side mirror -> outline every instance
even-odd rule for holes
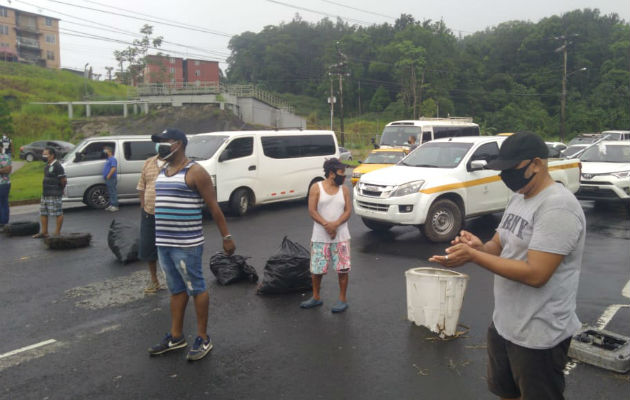
[[[222,162],[229,159],[229,152],[227,151],[223,151],[219,157],[218,160],[220,162]]]
[[[75,153],[74,162],[78,162],[81,161],[81,153]]]
[[[487,165],[488,164],[486,160],[475,160],[471,161],[469,169],[470,171],[483,170]]]
[[[361,160],[359,160],[358,163],[361,164],[364,162]]]

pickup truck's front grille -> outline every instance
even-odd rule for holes
[[[361,193],[362,195],[372,197],[379,197],[381,196],[381,192],[376,191],[372,191],[364,190]]]
[[[359,181],[358,188],[358,193],[364,196],[377,198],[386,197],[389,195],[394,188],[394,186],[379,185],[367,184]]]
[[[357,201],[359,207],[369,210],[374,211],[383,212],[387,212],[389,208],[389,205],[383,204],[374,203],[362,201]]]
[[[612,183],[611,182],[601,181],[585,181],[581,180],[580,183],[582,184],[599,185],[612,185]]]

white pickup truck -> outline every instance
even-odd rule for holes
[[[499,148],[505,137],[495,136],[461,137],[435,140],[421,145],[395,166],[368,173],[362,176],[354,189],[354,209],[368,228],[378,231],[388,230],[395,225],[412,225],[421,227],[428,240],[435,242],[446,242],[454,238],[461,229],[464,219],[504,210],[512,193],[499,178],[499,171],[483,169],[487,163],[498,156]],[[549,159],[549,169],[552,177],[575,193],[579,189],[580,166],[578,160],[563,160]]]

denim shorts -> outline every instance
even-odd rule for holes
[[[142,210],[141,214],[140,235],[138,251],[138,258],[143,261],[156,261],[158,257],[157,252],[155,233],[155,216]]]
[[[180,247],[158,246],[158,256],[160,265],[165,275],[168,288],[171,294],[178,294],[184,292],[191,296],[195,296],[206,291],[206,285],[202,269],[202,261],[203,245],[192,247]]]
[[[316,275],[325,274],[328,272],[329,267],[333,268],[338,273],[347,273],[351,270],[350,251],[350,241],[344,241],[342,242],[333,243],[317,242],[311,242],[311,254],[310,269],[311,273]]]

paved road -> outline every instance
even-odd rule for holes
[[[91,248],[59,252],[47,251],[42,243],[29,238],[0,238],[0,399],[214,398],[219,399],[377,399],[390,398],[461,399],[492,399],[485,387],[485,332],[491,318],[492,300],[492,276],[471,264],[459,269],[471,276],[460,320],[471,329],[465,337],[448,342],[432,340],[433,334],[406,321],[405,269],[428,265],[426,259],[444,247],[427,243],[417,229],[398,227],[383,235],[368,231],[355,215],[351,220],[353,269],[349,288],[350,309],[340,316],[329,313],[337,292],[333,275],[324,278],[324,307],[313,310],[300,310],[298,305],[309,293],[263,297],[256,295],[254,285],[244,283],[220,288],[206,266],[211,295],[210,332],[216,345],[210,356],[197,363],[186,363],[184,351],[153,358],[147,356],[146,348],[158,340],[169,328],[167,293],[144,297],[142,291],[147,275],[144,264],[118,265],[106,244],[107,228],[113,217],[136,223],[139,212],[137,204],[125,205],[115,214],[80,207],[67,210],[64,232],[90,231],[94,237]],[[629,277],[630,220],[623,209],[595,209],[585,204],[589,231],[578,300],[578,312],[583,323],[595,324],[609,305],[629,302],[620,294]],[[304,202],[261,207],[245,218],[228,218],[229,227],[236,240],[239,254],[247,255],[261,276],[265,260],[277,250],[284,235],[307,246],[312,226]],[[628,397],[630,378],[579,363],[568,375],[567,397],[571,399],[612,399]],[[610,322],[608,328],[630,336],[630,309],[624,308]],[[220,245],[220,237],[210,220],[205,227],[207,241],[203,265]],[[468,228],[489,239],[497,218],[482,218],[468,222]],[[14,221],[37,219],[36,210],[14,209]],[[190,344],[194,338],[194,319],[191,305],[185,325]],[[44,342],[43,346],[7,357],[9,352]]]

